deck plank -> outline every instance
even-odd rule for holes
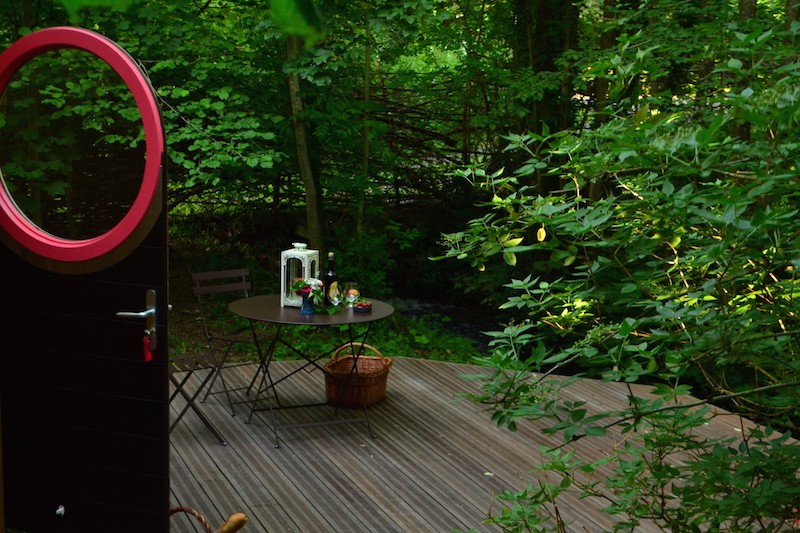
[[[370,419],[377,438],[371,438],[364,422],[280,430],[280,448],[275,448],[269,411],[260,411],[247,423],[247,404],[237,404],[237,416],[231,416],[223,396],[213,396],[201,407],[225,437],[229,446],[221,446],[193,413],[187,413],[172,435],[172,504],[198,508],[216,528],[231,512],[245,512],[251,521],[245,531],[316,533],[450,533],[455,529],[494,532],[501,528],[481,523],[492,504],[496,511],[500,504],[492,501],[492,495],[505,490],[519,490],[536,479],[525,473],[536,463],[538,446],[559,443],[541,432],[543,424],[521,423],[516,434],[496,427],[482,407],[468,401],[451,402],[457,393],[476,390],[477,383],[464,380],[459,374],[479,373],[484,370],[466,365],[396,357],[388,381],[386,400],[370,408]],[[629,392],[624,385],[583,379],[565,392],[566,399],[587,401],[589,410],[622,408]],[[611,528],[615,518],[598,512],[594,501],[565,498],[558,505],[564,519],[574,520],[569,530],[593,532]],[[324,401],[324,383],[320,372],[300,372],[278,386],[283,404]],[[284,422],[299,423],[356,416],[361,412],[342,410],[335,415],[329,406],[282,410],[279,415]],[[248,384],[255,365],[244,365],[225,370],[234,387]],[[610,434],[602,448],[594,438],[591,445],[579,443],[589,457],[601,457],[616,445],[619,438]],[[702,430],[709,435],[735,434],[731,421],[716,419]],[[276,378],[297,367],[298,362],[286,361],[272,365]],[[192,525],[176,517],[171,524],[173,532],[193,532]],[[637,530],[646,533],[658,530],[647,524]],[[241,390],[236,395],[242,402],[248,399]],[[637,394],[646,394],[646,389],[633,386]],[[172,413],[181,406],[178,399]]]

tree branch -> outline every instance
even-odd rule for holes
[[[603,427],[606,429],[622,423],[659,413],[674,410],[689,409],[695,407],[706,405],[721,401],[783,388],[800,385],[800,380],[796,380],[791,382],[779,383],[765,386],[745,391],[716,396],[706,400],[700,400],[688,404],[670,405],[625,417],[610,423]]]

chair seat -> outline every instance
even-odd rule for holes
[[[220,365],[212,353],[207,352],[199,354],[174,354],[170,356],[172,364],[171,371],[176,372],[205,369],[212,369]]]

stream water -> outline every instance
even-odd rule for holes
[[[444,329],[451,333],[474,340],[477,348],[481,353],[488,353],[488,344],[491,338],[481,332],[503,329],[500,325],[500,317],[490,309],[474,307],[468,307],[411,299],[396,298],[390,301],[398,313],[406,317],[418,320],[423,317],[436,316],[442,317],[441,324]]]

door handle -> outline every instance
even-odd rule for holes
[[[157,347],[156,336],[156,292],[153,288],[146,291],[146,310],[138,312],[122,311],[116,313],[116,316],[126,318],[145,318],[145,336],[150,338],[149,346],[152,351]]]
[[[120,317],[131,318],[147,318],[155,315],[155,309],[150,309],[140,312],[118,312],[116,315]]]

